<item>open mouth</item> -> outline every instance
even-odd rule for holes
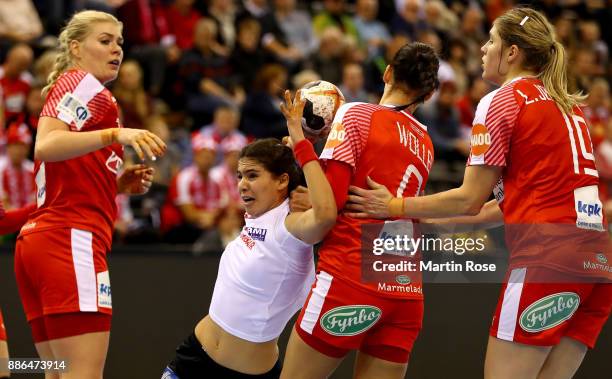
[[[120,62],[119,60],[113,60],[109,62],[110,65],[116,68],[119,68]]]
[[[246,205],[250,205],[255,199],[253,197],[247,196],[242,196],[241,198],[244,204]]]

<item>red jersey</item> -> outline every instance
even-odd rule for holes
[[[16,168],[6,156],[0,159],[0,196],[8,205],[9,209],[19,208],[34,202],[35,197],[34,180],[34,163],[28,160],[24,160],[21,164],[21,166]]]
[[[335,160],[348,164],[353,170],[350,184],[367,189],[366,178],[367,176],[390,189],[395,196],[400,197],[418,196],[424,188],[433,162],[433,146],[426,127],[418,122],[413,116],[403,111],[396,111],[386,106],[361,103],[347,103],[340,108],[335,116],[332,129],[320,158],[324,160]],[[409,298],[422,298],[422,286],[419,272],[409,273],[410,284],[366,282],[362,280],[362,253],[370,259],[372,251],[362,251],[362,226],[366,224],[379,224],[384,231],[389,223],[382,220],[350,218],[341,212],[334,227],[325,238],[319,252],[318,270],[325,271],[335,277],[343,279],[353,285],[386,297]],[[414,237],[408,228],[399,232]],[[373,270],[373,266],[363,265],[363,270]]]
[[[494,194],[503,212],[506,226],[506,242],[511,254],[510,267],[542,266],[589,275],[594,273],[584,268],[585,260],[600,258],[601,250],[588,253],[576,248],[581,247],[591,239],[604,236],[605,224],[601,203],[598,197],[598,178],[588,126],[582,111],[576,106],[572,115],[565,114],[547,92],[541,81],[535,78],[517,78],[485,96],[478,105],[472,129],[472,150],[467,165],[487,165],[503,167],[502,176],[494,189]]]
[[[4,106],[5,118],[6,122],[13,121],[17,117],[24,112],[25,108],[26,99],[29,92],[32,79],[31,74],[24,72],[17,78],[9,78],[5,76],[4,68],[0,66],[0,88],[1,100]]]
[[[218,165],[211,169],[210,176],[213,181],[218,185],[220,192],[220,203],[222,207],[226,206],[231,203],[235,204],[240,203],[241,199],[238,189],[238,182],[236,173],[231,171],[224,163]]]
[[[82,156],[58,162],[47,162],[35,161],[35,175],[38,209],[32,213],[27,223],[20,232],[24,234],[59,228],[75,228],[92,232],[102,239],[107,249],[111,246],[113,226],[116,215],[115,197],[117,193],[117,175],[123,163],[123,145],[114,144]],[[109,91],[91,74],[78,70],[71,70],[61,75],[47,96],[41,117],[53,117],[65,122],[73,132],[82,132],[121,127],[116,101]]]
[[[167,195],[167,199],[162,210],[162,229],[167,231],[180,224],[184,221],[179,206],[184,205],[191,204],[198,210],[212,211],[220,208],[221,204],[221,191],[219,185],[210,177],[204,178],[194,164],[183,169],[172,179]]]

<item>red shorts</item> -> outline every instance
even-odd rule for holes
[[[351,350],[357,350],[380,359],[400,363],[408,362],[409,354],[422,326],[423,312],[423,300],[384,298],[361,290],[333,277],[326,272],[322,271],[317,274],[316,280],[296,323],[296,330],[304,342],[321,353],[331,357],[341,358]]]
[[[43,316],[55,314],[81,312],[96,312],[112,314],[111,289],[106,259],[106,250],[101,239],[91,232],[65,228],[27,234],[18,238],[15,253],[15,270],[18,287],[28,322]]]
[[[593,348],[600,332],[609,316],[612,308],[612,283],[591,283],[579,282],[575,276],[544,268],[535,267],[514,269],[509,273],[502,290],[490,331],[490,335],[499,339],[537,346],[552,346],[558,344],[562,337],[569,337],[581,342],[590,348]],[[540,278],[551,278],[550,282],[542,283]]]
[[[0,341],[6,341],[7,339],[6,330],[4,324],[2,313],[1,309],[0,311]]]

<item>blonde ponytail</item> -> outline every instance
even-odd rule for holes
[[[567,60],[564,46],[556,40],[554,29],[544,15],[537,11],[528,8],[518,7],[508,11],[494,21],[501,39],[507,46],[516,45],[524,52],[525,59],[523,64],[525,68],[538,72],[538,76],[542,81],[548,93],[566,113],[572,113],[572,109],[587,98],[580,93],[569,94],[567,87]]]
[[[86,10],[74,14],[66,26],[62,30],[59,36],[59,53],[55,61],[53,70],[47,79],[47,85],[43,88],[42,93],[43,97],[46,97],[53,86],[61,75],[63,73],[71,67],[73,63],[69,47],[70,42],[74,40],[81,42],[85,39],[90,32],[93,24],[101,22],[112,22],[121,26],[124,25],[112,15],[104,12],[90,10]]]

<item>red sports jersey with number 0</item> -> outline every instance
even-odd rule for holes
[[[506,240],[511,253],[511,267],[544,266],[588,275],[584,268],[585,255],[576,253],[592,237],[605,229],[605,221],[597,190],[598,178],[588,126],[581,110],[575,106],[573,114],[565,114],[552,99],[538,78],[517,78],[485,96],[478,105],[472,129],[471,153],[467,165],[487,165],[503,167],[502,177],[494,189],[494,195],[503,211],[506,228]]]
[[[332,128],[320,158],[324,160],[335,160],[347,163],[353,170],[350,184],[367,189],[366,179],[369,175],[374,180],[390,189],[395,196],[400,197],[418,196],[424,189],[433,161],[433,146],[426,128],[405,111],[396,111],[386,106],[361,103],[348,103],[340,107],[335,117]],[[382,283],[362,281],[362,225],[367,224],[383,224],[382,220],[352,218],[341,212],[335,225],[325,239],[319,251],[318,270],[325,271],[354,285],[386,297],[409,298],[422,298],[420,273],[408,274],[410,281],[401,285],[396,282]],[[404,222],[400,230],[394,230],[393,233],[413,237],[413,231],[408,227],[409,222]],[[387,222],[380,233],[381,237],[388,230],[391,235],[392,222]],[[363,269],[374,270],[369,264]],[[370,256],[373,251],[363,251]],[[381,256],[381,260],[385,261],[385,256]]]
[[[123,164],[123,147],[118,143],[81,156],[58,162],[35,162],[35,177],[37,193],[37,210],[32,213],[27,223],[20,232],[24,234],[58,228],[76,228],[92,232],[101,238],[108,249],[110,249],[113,225],[116,215],[115,197],[117,193],[116,177]],[[91,74],[78,70],[70,70],[60,76],[47,96],[41,117],[52,117],[65,122],[73,132],[84,132],[117,127],[121,128],[116,101],[109,91]]]

